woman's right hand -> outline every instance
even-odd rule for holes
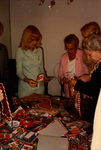
[[[35,88],[37,86],[37,82],[31,79],[25,78],[24,77],[24,81],[28,83],[30,86]]]
[[[65,77],[61,79],[61,83],[63,84],[67,84],[69,82],[68,78],[65,78]]]
[[[29,79],[28,83],[29,83],[30,86],[35,88],[37,86],[37,82],[33,80]]]

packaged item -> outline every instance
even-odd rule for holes
[[[40,82],[44,80],[44,74],[39,74],[36,80],[38,82]]]

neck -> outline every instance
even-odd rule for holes
[[[70,61],[74,60],[76,56],[69,56],[69,61]]]

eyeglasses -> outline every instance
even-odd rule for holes
[[[74,48],[69,48],[71,49],[66,48],[67,51],[74,50],[76,50],[75,46]]]

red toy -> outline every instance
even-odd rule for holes
[[[19,119],[23,116],[24,116],[25,111],[23,110],[25,109],[20,109],[22,110],[19,110],[16,114],[13,119]]]
[[[40,74],[40,76],[39,74],[36,80],[38,82],[45,80],[44,79],[44,74]]]
[[[25,120],[20,120],[20,125],[24,127],[25,128],[30,128],[34,126],[36,124],[34,122]]]

